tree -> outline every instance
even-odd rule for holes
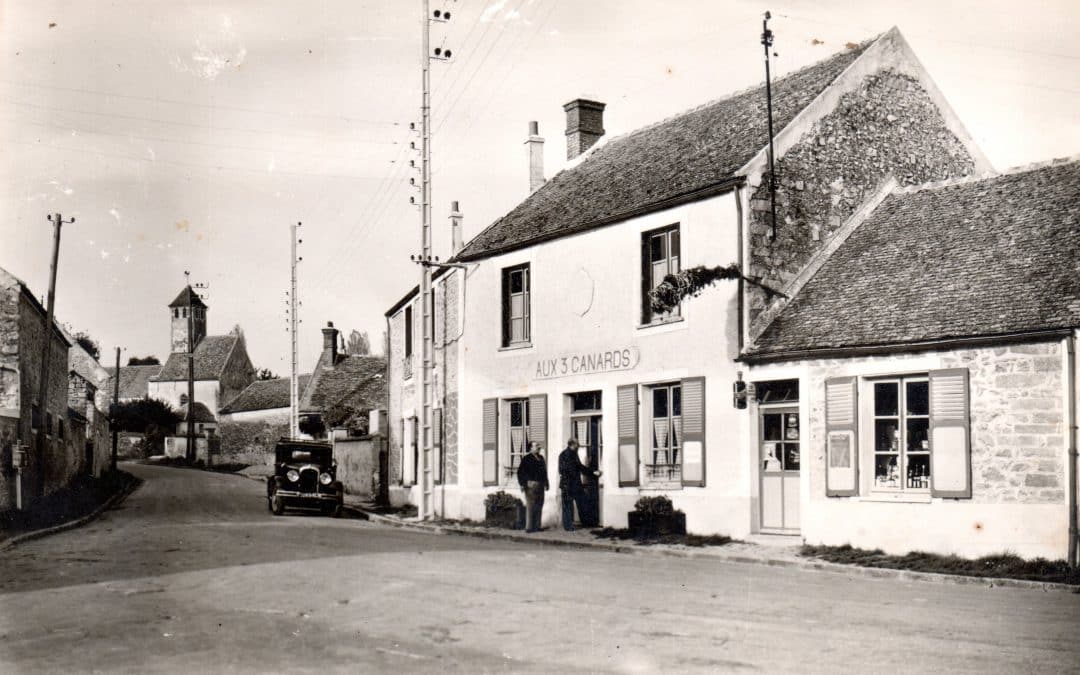
[[[350,332],[346,349],[346,354],[357,356],[366,356],[371,354],[371,350],[370,341],[367,332],[361,332],[355,329]]]
[[[279,376],[271,371],[269,368],[264,368],[258,370],[256,374],[256,380],[267,380],[278,379]]]
[[[708,287],[722,280],[740,279],[764,289],[768,300],[774,296],[789,297],[781,292],[763,284],[757,279],[745,276],[737,264],[733,263],[726,266],[709,267],[699,266],[687,269],[675,274],[670,274],[655,288],[649,292],[651,309],[658,313],[670,311],[679,305],[681,301],[688,297],[697,297]]]
[[[155,356],[150,355],[145,357],[139,357],[133,356],[129,358],[127,365],[130,366],[155,365],[160,365],[160,360]]]
[[[351,435],[364,435],[368,434],[370,408],[357,408],[342,402],[338,402],[326,409],[322,416],[323,422],[327,428],[346,428]]]
[[[116,430],[143,434],[143,444],[146,455],[158,454],[162,447],[165,437],[169,435],[181,420],[181,415],[166,402],[148,397],[117,403],[110,408],[110,425]]]
[[[73,336],[77,344],[78,344],[95,359],[100,358],[100,348],[97,342],[85,331],[78,331]]]

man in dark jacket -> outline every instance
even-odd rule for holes
[[[541,453],[542,448],[538,443],[529,442],[529,452],[523,457],[519,466],[517,475],[519,483],[524,493],[526,505],[526,533],[539,532],[545,492],[549,487],[546,463]]]
[[[585,507],[586,495],[582,482],[582,476],[600,476],[601,472],[592,470],[581,463],[578,454],[578,442],[572,438],[567,442],[567,447],[560,453],[558,465],[562,495],[562,523],[565,530],[574,531],[574,504],[576,503],[580,514],[586,514]]]

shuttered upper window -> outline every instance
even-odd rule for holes
[[[502,271],[502,347],[527,345],[531,339],[530,314],[530,267],[528,263],[518,266],[507,268]]]
[[[663,282],[666,276],[680,272],[680,236],[678,224],[642,233],[642,323],[646,324],[662,322],[679,316],[680,311],[678,307],[663,313],[656,313],[652,310],[649,292]]]

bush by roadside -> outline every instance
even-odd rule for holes
[[[126,490],[134,489],[141,481],[125,471],[108,472],[97,478],[79,477],[68,486],[36,501],[31,508],[23,511],[13,510],[0,514],[0,540],[24,533],[57,526],[83,517],[91,513],[117,494]]]
[[[902,555],[888,555],[879,549],[869,550],[855,548],[849,545],[835,546],[818,546],[804,545],[800,551],[800,555],[836,563],[872,567],[964,576],[1002,578],[1080,585],[1080,569],[1070,568],[1064,560],[1049,561],[1043,558],[1028,560],[1007,552],[974,559],[963,558],[955,555],[942,555],[917,551]]]
[[[592,534],[600,539],[623,540],[632,540],[639,545],[653,545],[657,544],[670,545],[680,545],[693,547],[714,546],[721,546],[736,542],[732,538],[725,535],[662,534],[653,536],[640,536],[628,529],[606,527],[604,528],[591,530]]]

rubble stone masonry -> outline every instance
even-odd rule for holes
[[[965,368],[969,370],[972,480],[972,502],[991,504],[1060,504],[1066,501],[1065,463],[1066,459],[1063,378],[1063,347],[1057,341],[941,352],[843,359],[809,361],[811,458],[811,499],[823,499],[825,494],[825,380],[840,373],[905,373],[922,367],[913,362],[925,363],[928,356],[937,358],[941,368]],[[860,473],[868,470],[868,449],[860,446]]]
[[[903,186],[972,174],[976,163],[949,128],[930,97],[916,79],[889,69],[865,77],[860,88],[841,97],[835,109],[814,125],[804,137],[777,160],[777,236],[771,241],[767,235],[771,219],[768,174],[750,195],[749,238],[751,275],[761,276],[765,283],[779,289],[796,276],[812,255],[891,174]],[[748,296],[752,322],[767,305],[761,292],[752,287]]]

